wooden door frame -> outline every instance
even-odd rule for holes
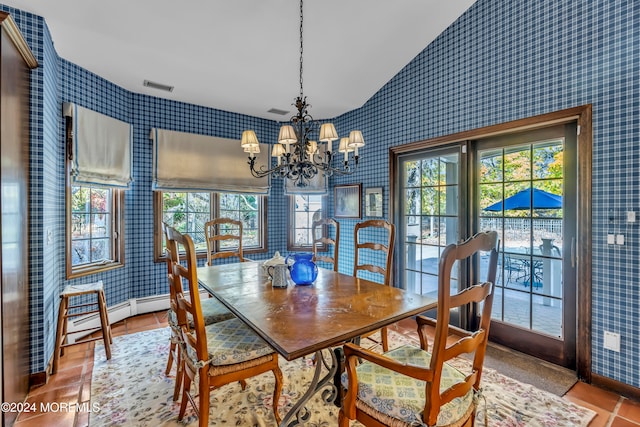
[[[574,254],[570,255],[575,258],[576,267],[577,317],[576,346],[576,369],[578,377],[590,383],[592,359],[591,344],[592,328],[591,324],[592,314],[592,218],[591,214],[592,198],[592,105],[588,104],[558,111],[457,133],[409,143],[389,148],[389,175],[390,179],[389,196],[389,216],[395,223],[400,212],[396,178],[399,157],[404,154],[436,147],[515,132],[539,128],[576,121],[578,127],[577,146],[577,235]],[[397,270],[398,262],[394,259],[394,269]]]
[[[14,265],[5,270],[3,248],[0,248],[0,384],[1,390],[0,394],[2,402],[20,402],[27,396],[29,389],[29,346],[30,342],[29,239],[30,235],[29,218],[29,156],[30,130],[29,126],[31,115],[29,108],[30,96],[30,70],[37,67],[38,63],[13,18],[6,11],[0,11],[0,100],[0,125],[2,129],[0,144],[2,148],[3,160],[0,170],[0,183],[10,182],[17,185],[19,195],[15,201],[0,206],[1,213],[19,217],[16,236],[0,234],[1,243],[15,243],[17,248],[12,255],[18,257]],[[0,416],[0,425],[13,425],[18,415],[16,412],[4,411]]]

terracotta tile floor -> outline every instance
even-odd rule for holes
[[[88,426],[91,383],[93,364],[94,342],[68,347],[64,355],[61,359],[58,373],[50,378],[46,385],[32,389],[27,398],[26,403],[39,409],[41,401],[45,404],[55,402],[57,407],[49,406],[52,410],[48,412],[22,412],[18,417],[14,427],[83,427]],[[640,403],[587,384],[579,382],[563,397],[595,411],[597,415],[589,426],[595,427],[640,427]],[[112,332],[114,336],[127,334],[167,326],[166,311],[134,316],[112,325]],[[410,335],[415,334],[414,320],[402,321],[393,327],[396,331]],[[72,410],[65,411],[64,403],[72,404]],[[76,403],[80,404],[80,411],[76,412]]]

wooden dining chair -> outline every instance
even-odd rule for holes
[[[167,364],[164,374],[169,375],[174,361],[176,362],[176,379],[173,398],[174,401],[178,400],[182,383],[182,371],[180,357],[181,330],[177,320],[177,300],[174,288],[172,285],[173,260],[179,260],[179,253],[173,254],[172,249],[168,244],[165,249],[165,257],[167,268],[167,275],[169,282],[170,307],[168,311],[168,322],[171,332],[170,346]],[[205,325],[223,321],[236,317],[220,302],[214,298],[207,298],[201,301],[201,305],[202,313]],[[169,226],[165,223],[162,223],[163,232],[165,236],[165,240],[168,241],[167,230]],[[190,325],[193,326],[192,320]]]
[[[243,230],[243,225],[241,221],[228,218],[216,218],[205,223],[204,228],[207,247],[207,265],[212,266],[214,260],[226,258],[237,257],[240,262],[244,262],[242,242]]]
[[[439,263],[437,319],[417,316],[420,345],[405,345],[384,354],[378,354],[350,343],[345,344],[346,372],[342,377],[342,385],[347,389],[339,417],[339,427],[347,427],[350,420],[356,419],[366,426],[383,426],[408,427],[417,425],[436,426],[474,426],[476,403],[474,398],[479,389],[489,330],[498,256],[498,237],[495,231],[478,234],[461,244],[449,244],[443,252]],[[452,269],[457,260],[471,259],[478,251],[490,251],[486,281],[468,287],[455,295],[450,295]],[[477,328],[469,331],[450,325],[450,310],[457,307],[476,308],[481,313]],[[446,362],[464,353],[474,354],[469,369],[458,370]],[[435,328],[435,335],[431,352],[428,347],[427,328]]]
[[[382,278],[382,284],[389,286],[391,283],[391,270],[395,239],[395,225],[385,220],[367,220],[356,224],[354,230],[354,263],[353,276],[358,277],[359,273],[364,271],[379,274]],[[388,351],[387,327],[380,329],[383,351]],[[365,336],[370,336],[373,332]]]
[[[332,264],[334,272],[338,270],[340,225],[334,218],[323,218],[312,223],[313,249],[313,261],[316,262],[320,261]],[[328,245],[333,246],[333,253],[331,256],[327,255],[318,254],[318,246],[323,247],[321,246]],[[333,232],[331,232],[330,227],[333,227]],[[329,237],[333,235],[335,237]]]
[[[201,312],[201,304],[198,287],[196,256],[194,244],[190,236],[182,234],[171,227],[167,227],[167,244],[173,257],[171,280],[177,300],[177,321],[181,328],[183,380],[182,397],[178,420],[182,420],[186,411],[187,403],[191,403],[198,415],[200,427],[208,426],[208,422],[211,390],[236,381],[240,381],[244,390],[248,378],[270,371],[274,373],[273,412],[279,424],[278,403],[282,387],[283,376],[278,364],[278,356],[269,345],[245,325],[241,320],[235,318],[205,326]],[[191,392],[191,385],[197,378],[198,404]],[[177,257],[179,247],[184,248],[185,255],[184,265]],[[188,286],[189,295],[185,295],[182,284],[184,280]],[[192,318],[192,323],[187,320]]]

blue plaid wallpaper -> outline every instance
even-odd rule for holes
[[[359,171],[348,177],[333,177],[330,184],[362,183],[364,187],[384,187],[384,215],[388,216],[388,149],[393,146],[586,104],[593,104],[593,317],[592,372],[640,388],[640,274],[639,261],[640,234],[636,223],[619,231],[627,236],[625,246],[607,247],[608,212],[639,211],[640,55],[640,3],[632,0],[600,2],[583,0],[557,0],[549,2],[478,0],[472,7],[375,94],[364,106],[334,119],[339,135],[355,127],[362,130],[367,142]],[[53,350],[53,319],[57,311],[57,294],[64,285],[63,256],[64,210],[63,131],[60,110],[62,101],[70,101],[134,123],[134,183],[126,198],[126,268],[90,277],[84,281],[104,279],[110,306],[130,298],[165,293],[166,282],[162,266],[153,264],[152,241],[151,142],[148,138],[149,129],[154,126],[237,139],[244,128],[255,128],[263,142],[276,139],[277,123],[251,117],[130,93],[56,56],[46,25],[37,17],[0,5],[14,16],[42,66],[34,74],[31,162],[32,182],[31,210],[32,372],[42,371]],[[285,248],[286,206],[280,185],[275,185],[269,200],[269,252]],[[341,220],[341,271],[350,273],[352,245],[350,236],[356,220]],[[619,332],[623,340],[619,354],[603,348],[603,331]]]
[[[388,216],[388,149],[394,146],[587,104],[593,104],[593,229],[592,372],[640,388],[640,236],[638,223],[628,225],[620,218],[612,230],[607,215],[611,208],[619,216],[628,210],[639,211],[640,97],[640,2],[619,0],[607,2],[560,0],[549,2],[479,0],[462,16],[383,87],[361,108],[339,117],[335,122],[339,133],[355,127],[361,128],[366,139],[362,168],[353,176],[336,178],[333,184],[362,182],[364,187],[384,186],[384,215]],[[622,350],[618,353],[603,348],[604,330],[620,333]],[[606,245],[606,232],[624,233],[626,238],[625,246]],[[351,266],[349,242],[341,237],[340,266]],[[355,221],[342,220],[341,235],[351,235]]]

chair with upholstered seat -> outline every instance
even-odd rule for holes
[[[323,218],[313,222],[312,225],[313,246],[314,262],[320,261],[332,264],[334,271],[338,272],[339,239],[340,231],[340,225],[334,218]],[[331,256],[318,254],[318,248],[325,245],[331,245],[333,248],[333,253]],[[333,227],[334,231],[331,233],[330,227]],[[330,237],[332,235],[335,237]]]
[[[382,276],[382,284],[389,286],[391,283],[391,269],[395,238],[395,225],[385,220],[369,220],[357,223],[354,229],[354,263],[353,276],[358,277],[360,272],[376,273]],[[383,351],[388,351],[387,327],[380,329]],[[374,276],[370,279],[375,280]]]
[[[240,262],[244,262],[242,242],[243,226],[241,221],[228,218],[216,218],[205,223],[204,228],[207,247],[207,265],[212,266],[214,260],[226,258],[237,257]]]
[[[241,321],[235,318],[205,326],[202,316],[201,304],[198,288],[196,256],[193,241],[189,235],[184,235],[170,227],[166,227],[167,243],[172,259],[172,273],[170,278],[177,300],[177,322],[181,329],[181,336],[183,378],[182,397],[178,419],[181,420],[185,414],[187,403],[191,403],[198,414],[200,427],[208,426],[210,400],[210,391],[232,382],[240,381],[244,390],[245,385],[244,380],[269,371],[273,372],[275,379],[273,398],[273,409],[276,420],[279,424],[278,403],[282,387],[283,376],[278,364],[278,357],[272,348]],[[197,377],[198,405],[190,392],[191,385]],[[184,265],[178,257],[178,247],[183,247],[185,254]],[[188,286],[189,296],[183,292],[183,280]],[[192,318],[192,323],[187,320]]]
[[[489,330],[498,255],[498,237],[496,231],[478,234],[464,243],[448,245],[443,252],[439,264],[439,277],[437,319],[432,319],[421,316],[417,317],[420,346],[405,345],[381,355],[349,343],[344,346],[347,372],[342,376],[342,384],[347,389],[339,417],[339,427],[347,427],[352,418],[367,426],[383,426],[406,427],[419,425],[434,426],[473,426],[475,421],[475,395],[479,389]],[[452,269],[456,261],[472,260],[478,251],[490,251],[489,266],[485,282],[470,286],[455,295],[450,295]],[[450,310],[457,307],[477,309],[481,313],[477,329],[469,331],[450,325]],[[446,362],[464,353],[473,354],[473,360],[468,369],[458,370]],[[436,328],[432,351],[428,352],[427,328]],[[474,311],[470,309],[470,317],[475,319]]]
[[[176,379],[173,398],[174,402],[178,399],[182,382],[182,372],[180,358],[180,354],[181,330],[178,324],[177,316],[176,312],[177,308],[177,301],[174,288],[169,282],[170,298],[170,308],[168,311],[168,321],[171,331],[171,340],[167,364],[165,374],[170,374],[174,359],[176,362]],[[205,325],[223,321],[236,317],[220,302],[214,298],[208,298],[201,301],[202,313]],[[165,251],[165,255],[167,267],[167,275],[170,281],[172,276],[172,259],[179,259],[179,254],[171,255],[171,248],[167,245]],[[165,239],[168,240],[167,233],[168,224],[162,223]]]

